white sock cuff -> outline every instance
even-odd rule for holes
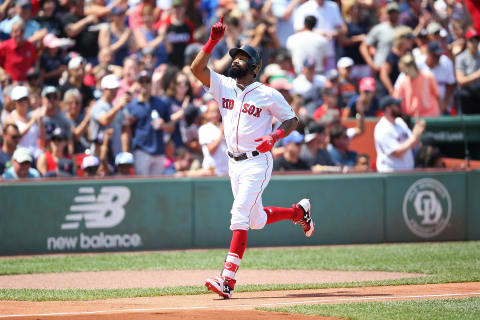
[[[237,254],[229,252],[226,257],[226,260],[224,261],[232,263],[238,266],[240,265],[241,260]]]
[[[235,277],[236,272],[231,271],[226,269],[223,269],[221,275],[225,277],[227,277],[231,279],[234,279]]]

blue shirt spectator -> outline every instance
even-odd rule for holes
[[[169,106],[159,98],[151,96],[148,102],[140,102],[136,97],[132,102],[127,105],[128,114],[135,119],[132,125],[132,150],[140,149],[152,155],[164,154],[165,149],[163,140],[164,132],[163,130],[156,130],[152,121],[160,117],[166,122],[170,122],[170,115]]]
[[[374,95],[371,99],[370,107],[364,111],[365,116],[370,117],[377,117],[377,114],[379,110],[379,105],[378,98]],[[355,116],[357,112],[356,105],[360,95],[354,95],[349,101],[346,108],[350,109],[350,116]]]
[[[12,158],[12,165],[9,169],[5,170],[1,178],[5,180],[10,180],[24,178],[40,178],[41,176],[39,172],[35,169],[31,168],[32,163],[33,159],[28,149],[20,147],[14,151]]]
[[[341,125],[337,125],[330,129],[330,140],[331,144],[327,148],[328,151],[332,160],[336,166],[340,166],[355,167],[357,158],[357,153],[348,149],[350,141],[350,139],[347,134],[347,129]]]

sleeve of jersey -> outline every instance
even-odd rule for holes
[[[218,102],[222,95],[222,83],[225,83],[226,81],[225,77],[217,73],[210,69],[210,87],[208,91],[209,91]]]
[[[272,114],[274,117],[282,122],[293,118],[297,117],[295,113],[291,107],[282,95],[277,91],[276,90],[272,90],[272,103],[270,106],[270,110]]]

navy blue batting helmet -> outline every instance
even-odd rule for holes
[[[229,55],[234,59],[236,55],[240,52],[246,54],[249,58],[247,62],[247,66],[250,71],[254,72],[257,67],[257,66],[261,66],[261,59],[260,55],[256,49],[248,45],[244,45],[239,48],[233,48],[229,50]]]

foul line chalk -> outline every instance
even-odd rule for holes
[[[194,310],[223,309],[253,308],[260,307],[269,307],[283,305],[313,304],[318,303],[338,302],[378,300],[408,299],[411,298],[428,298],[451,297],[465,296],[480,295],[480,292],[468,292],[464,293],[449,293],[437,294],[417,295],[372,297],[343,298],[335,299],[327,299],[311,300],[291,302],[266,303],[260,304],[247,304],[223,306],[204,306],[182,307],[170,307],[148,308],[139,308],[115,310],[83,311],[85,312],[66,312],[35,314],[22,314],[0,315],[0,318],[34,317],[53,316],[65,316],[84,315],[101,314],[126,313],[149,312],[163,311]]]

